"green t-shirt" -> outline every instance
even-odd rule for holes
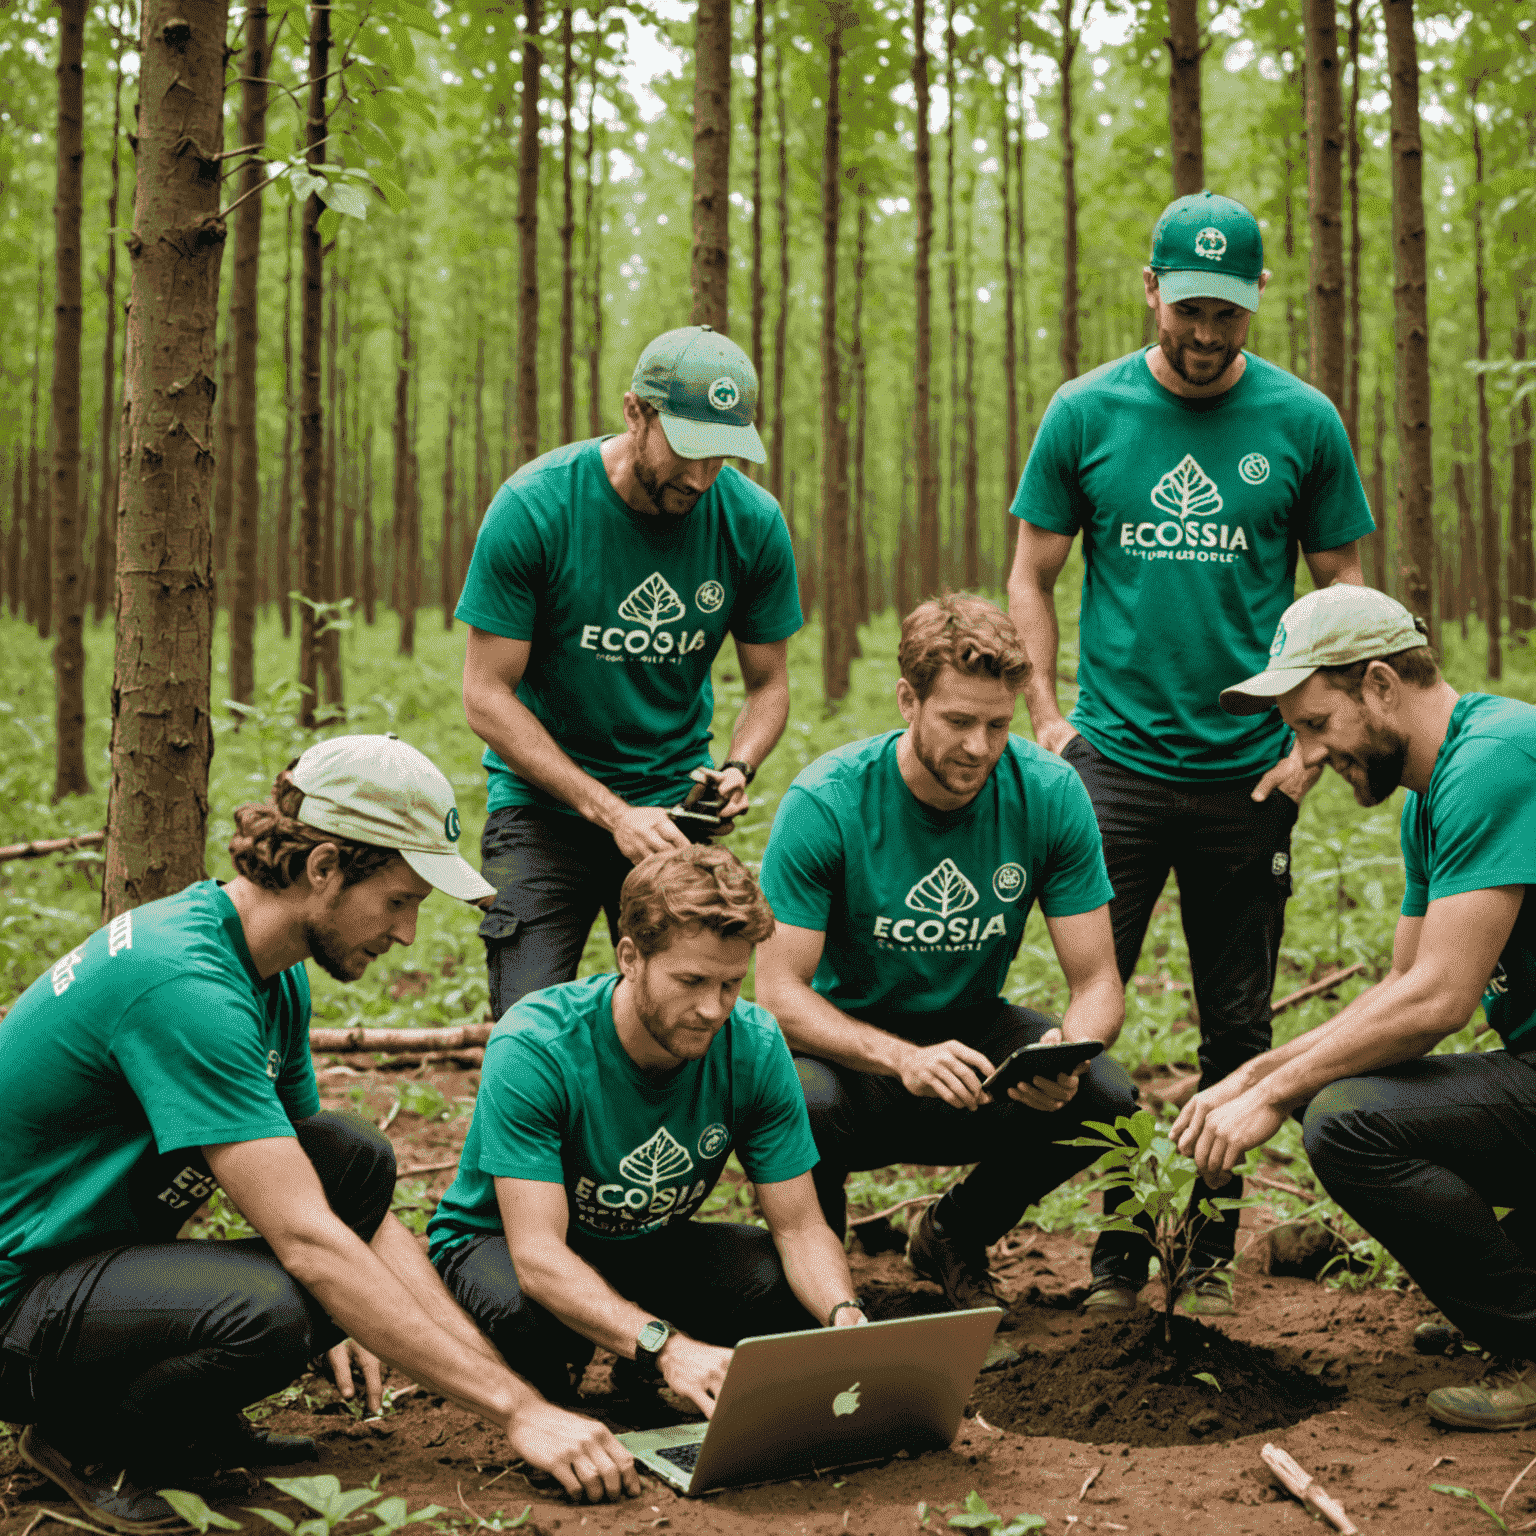
[[[310,994],[302,963],[263,982],[255,969],[236,908],[211,879],[121,915],[60,959],[28,988],[0,1024],[0,1079],[11,1086],[0,1125],[0,1313],[30,1277],[114,1246],[168,1240],[213,1190],[205,1164],[188,1158],[188,1148],[293,1135],[292,1122],[317,1113],[320,1107],[309,1049]]]
[[[1400,833],[1406,879],[1402,913],[1408,917],[1423,917],[1431,901],[1476,890],[1525,884],[1527,893],[1482,1001],[1488,1023],[1509,1046],[1536,1047],[1536,906],[1529,889],[1536,885],[1536,708],[1521,701],[1469,692],[1456,703],[1425,794],[1408,793],[1403,809]]]
[[[603,465],[600,438],[557,449],[527,464],[499,489],[482,523],[456,616],[478,630],[533,643],[518,695],[577,765],[631,805],[671,804],[681,799],[691,769],[708,763],[713,705],[710,668],[728,632],[749,645],[785,640],[803,625],[790,536],[775,499],[731,466],[723,466],[713,486],[686,516],[634,512],[613,490]],[[489,810],[524,804],[572,809],[520,778],[491,749],[485,750]]]
[[[1263,669],[1279,616],[1294,598],[1296,546],[1309,553],[1335,548],[1369,534],[1374,526],[1341,419],[1324,394],[1251,353],[1239,382],[1220,396],[1196,400],[1179,397],[1157,382],[1140,350],[1060,387],[1044,416],[1012,508],[1013,514],[1052,533],[1083,533],[1085,570],[1080,613],[1079,699],[1070,721],[1106,757],[1139,773],[1170,780],[1233,780],[1259,776],[1288,750],[1289,734],[1277,712],[1247,717],[1229,716],[1217,703],[1221,688]]]
[[[803,769],[785,793],[776,815],[761,869],[761,885],[780,922],[825,933],[825,947],[811,986],[842,1010],[860,1014],[926,1015],[999,997],[1034,901],[1048,917],[1069,916],[1103,907],[1114,895],[1105,867],[1099,830],[1084,783],[1072,767],[1022,737],[1012,736],[997,766],[974,801],[956,812],[939,812],[916,799],[901,776],[896,750],[903,731],[892,731],[833,750]]]
[[[565,1185],[571,1228],[584,1237],[616,1241],[649,1234],[695,1215],[717,1181],[733,1145],[749,1178],[756,1183],[778,1183],[808,1172],[818,1160],[802,1093],[789,1052],[772,1016],[752,1002],[739,1001],[704,1057],[659,1078],[645,1072],[629,1057],[617,1035],[610,1004],[618,977],[611,972],[553,986],[526,997],[504,1015],[488,1041],[476,1105],[457,1174],[430,1222],[430,1252],[435,1259],[473,1237],[503,1230],[493,1183],[496,1176]]]

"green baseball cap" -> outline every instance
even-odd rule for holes
[[[1280,620],[1270,650],[1270,660],[1264,671],[1221,692],[1220,706],[1231,715],[1255,715],[1269,710],[1280,696],[1303,684],[1319,667],[1347,666],[1355,662],[1387,656],[1428,644],[1428,628],[1400,603],[1376,589],[1356,585],[1338,584],[1307,594],[1286,609]]]
[[[638,398],[657,408],[664,434],[675,453],[687,459],[738,457],[758,464],[766,461],[766,451],[752,421],[760,384],[751,360],[740,347],[708,325],[672,329],[653,339],[641,353],[630,386]]]
[[[312,828],[398,852],[408,866],[435,888],[462,900],[476,903],[496,894],[495,889],[456,852],[460,824],[452,786],[440,770],[419,750],[390,735],[342,735],[311,746],[298,758],[291,772],[292,783],[305,794],[295,819]]]
[[[1207,190],[1176,199],[1165,208],[1154,230],[1149,265],[1157,277],[1161,295],[1169,304],[1200,297],[1224,300],[1256,313],[1259,306],[1259,280],[1264,268],[1262,232],[1254,215],[1238,201]]]

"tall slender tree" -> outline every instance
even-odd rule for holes
[[[339,319],[338,284],[340,268],[338,240],[332,240],[325,331],[325,391],[321,507],[321,582],[325,603],[333,605],[340,599],[337,515],[337,435],[339,388]],[[331,609],[318,637],[320,666],[325,700],[335,719],[344,708],[344,683],[341,663],[339,610]]]
[[[444,630],[452,631],[454,617],[456,564],[455,551],[455,469],[455,437],[457,418],[453,403],[451,386],[446,418],[442,480],[442,502],[439,559],[439,597]]]
[[[914,131],[915,230],[914,251],[915,318],[913,431],[916,439],[916,525],[919,584],[924,595],[937,593],[940,583],[940,540],[937,487],[932,437],[931,390],[932,347],[931,328],[931,256],[933,213],[929,124],[930,94],[926,0],[914,0],[914,45],[912,70],[915,96]]]
[[[1478,486],[1483,559],[1481,577],[1481,610],[1487,637],[1487,674],[1492,681],[1502,678],[1501,527],[1496,501],[1491,445],[1491,426],[1486,373],[1480,369],[1476,375]],[[1472,214],[1477,354],[1479,362],[1486,364],[1490,355],[1484,219],[1485,166],[1481,125],[1478,114],[1478,97],[1483,81],[1479,76],[1467,81],[1474,172]]]
[[[730,82],[732,29],[731,0],[698,0],[695,15],[696,30],[693,159],[691,283],[693,299],[691,324],[709,325],[723,334],[729,330],[729,232]]]
[[[540,442],[538,376],[539,293],[538,262],[538,202],[540,163],[539,125],[540,109],[542,0],[524,0],[524,33],[522,54],[517,209],[516,222],[519,234],[519,289],[517,355],[517,435],[518,463],[525,463],[538,456]]]
[[[337,548],[337,598],[357,601],[356,537],[357,531],[356,459],[357,435],[354,416],[349,413],[349,393],[352,398],[354,413],[361,394],[361,378],[353,332],[353,302],[351,275],[354,264],[355,247],[349,247],[347,261],[340,271],[341,289],[341,317],[340,362],[336,378],[338,543]]]
[[[750,278],[751,300],[751,359],[759,381],[759,418],[761,422],[763,397],[765,298],[763,286],[763,192],[762,165],[765,83],[765,0],[753,0],[753,93],[751,115],[751,132],[753,149],[751,207],[751,259]],[[761,478],[761,467],[753,466],[753,478]]]
[[[868,539],[869,530],[866,523],[867,361],[864,337],[864,311],[868,222],[867,187],[861,178],[857,190],[856,233],[852,328],[849,355],[849,374],[854,403],[850,569],[850,596],[853,618],[852,656],[861,655],[857,627],[868,623],[871,614]]]
[[[589,285],[588,368],[589,434],[595,437],[603,431],[603,407],[601,377],[601,357],[603,326],[603,305],[601,271],[602,210],[600,196],[602,161],[598,153],[599,133],[597,121],[598,89],[598,63],[602,45],[604,7],[598,4],[593,11],[594,27],[590,68],[586,157],[587,169],[584,216],[584,267]]]
[[[1434,552],[1432,431],[1427,302],[1427,237],[1423,198],[1423,156],[1419,102],[1419,67],[1412,0],[1382,0],[1390,76],[1394,303],[1396,338],[1396,416],[1399,445],[1397,480],[1400,527],[1399,557],[1404,602],[1429,627],[1432,644],[1438,644],[1433,597]]]
[[[843,698],[848,690],[852,645],[853,619],[848,567],[847,453],[838,334],[838,249],[841,211],[841,80],[845,10],[838,0],[829,0],[824,17],[828,75],[822,172],[822,211],[823,245],[821,311],[821,501],[823,542],[822,629],[823,691],[829,704]]]
[[[1309,215],[1309,365],[1312,383],[1343,413],[1347,406],[1345,391],[1345,312],[1342,189],[1343,140],[1335,0],[1306,0],[1305,28],[1307,52],[1306,91]]]
[[[1020,362],[1023,383],[1026,444],[1032,444],[1034,436],[1034,401],[1032,363],[1032,329],[1029,299],[1028,242],[1028,184],[1026,174],[1026,121],[1028,100],[1025,89],[1024,57],[1025,49],[1019,12],[1016,7],[1013,20],[1015,85],[1020,117],[1014,145],[1014,181],[1016,197],[1018,298],[1021,347]]]
[[[778,247],[778,308],[776,317],[772,401],[772,447],[768,466],[770,494],[783,506],[787,438],[784,411],[791,273],[788,187],[787,113],[783,79],[783,50],[776,31],[774,50],[774,81],[777,135],[777,184],[776,211]]]
[[[1359,115],[1361,88],[1360,52],[1361,34],[1361,0],[1349,0],[1348,50],[1350,66],[1350,90],[1346,130],[1349,233],[1346,273],[1346,344],[1343,417],[1357,464],[1360,458],[1360,380],[1362,341],[1360,185],[1361,145]],[[1380,526],[1372,538],[1385,537]]]
[[[26,579],[27,619],[37,628],[40,639],[50,639],[52,612],[51,540],[48,536],[42,475],[41,422],[41,375],[46,287],[44,256],[40,253],[38,259],[36,294],[36,315],[33,338],[30,405],[27,492]]]
[[[117,576],[118,602],[112,693],[112,772],[103,876],[103,919],[180,889],[203,875],[212,737],[210,715],[212,605],[210,581],[209,513],[214,470],[211,452],[218,284],[225,229],[219,206],[227,0],[206,0],[187,15],[179,0],[145,0],[142,18],[134,230],[127,243],[132,269]]]
[[[369,418],[363,434],[363,452],[360,530],[360,597],[365,625],[374,625],[378,588],[377,565],[377,546],[374,515],[373,450],[374,422]]]
[[[573,257],[575,226],[574,193],[575,128],[573,119],[574,103],[574,0],[563,0],[561,22],[562,71],[561,76],[562,120],[562,216],[559,232],[561,251],[560,366],[560,410],[559,441],[563,444],[575,440],[575,287]],[[450,613],[444,617],[451,628]]]
[[[1393,590],[1392,566],[1389,560],[1388,515],[1385,494],[1386,473],[1385,467],[1386,411],[1384,391],[1378,381],[1374,393],[1372,462],[1367,488],[1372,511],[1381,537],[1380,544],[1371,548],[1373,560],[1372,585],[1386,593]]]
[[[946,0],[944,86],[946,99],[945,158],[945,215],[944,260],[948,324],[946,409],[947,443],[948,447],[945,478],[946,512],[951,548],[958,533],[957,514],[959,443],[961,431],[959,286],[957,258],[955,203],[955,161],[957,113],[955,0]]]
[[[1533,412],[1529,395],[1510,411],[1510,473],[1508,567],[1509,622],[1511,631],[1526,632],[1536,625],[1536,539],[1533,534]],[[1531,236],[1528,231],[1522,241],[1517,231],[1514,237],[1516,246],[1515,314],[1510,354],[1517,364],[1528,361],[1531,320]],[[1536,157],[1536,115],[1527,114],[1528,157]]]
[[[1080,328],[1078,206],[1073,125],[1072,69],[1081,34],[1074,26],[1074,0],[1058,0],[1059,50],[1057,57],[1059,81],[1059,131],[1061,150],[1063,217],[1059,357],[1063,381],[1075,378],[1080,370]]]
[[[1003,355],[1005,422],[1005,447],[1004,476],[1006,497],[1012,498],[1021,474],[1015,276],[1013,242],[1014,204],[1012,122],[1009,107],[1010,85],[1009,72],[1005,67],[999,86],[1000,180],[1002,217],[1002,266],[1004,278],[1003,329]],[[1005,567],[1011,566],[1017,521],[1005,505],[1003,550]]]
[[[293,522],[294,437],[295,401],[293,382],[292,290],[293,281],[293,202],[287,202],[285,221],[285,263],[283,293],[283,337],[284,401],[283,434],[275,543],[275,581],[277,601],[284,639],[291,636],[293,576],[292,572]]]
[[[84,757],[84,661],[83,631],[85,603],[84,536],[80,474],[81,430],[81,359],[83,303],[81,244],[84,146],[84,30],[87,0],[60,0],[56,143],[54,334],[51,397],[53,437],[50,500],[53,545],[52,604],[56,633],[53,657],[55,681],[55,765],[53,800],[90,791]]]
[[[1200,36],[1198,0],[1167,0],[1169,32],[1164,40],[1170,56],[1169,114],[1174,192],[1176,197],[1199,193],[1204,187],[1201,61],[1206,46]]]
[[[974,590],[980,584],[979,458],[975,388],[975,211],[977,174],[973,163],[970,171],[965,201],[963,349],[964,365],[961,402],[964,421],[964,445],[961,457],[962,502],[962,579],[966,588]]]
[[[259,453],[257,437],[259,310],[259,271],[264,180],[269,57],[266,0],[251,0],[244,22],[244,49],[240,67],[242,96],[238,143],[252,148],[240,168],[238,205],[234,212],[234,272],[230,316],[234,347],[233,440],[220,444],[221,459],[228,453],[235,461],[235,498],[233,559],[228,567],[229,635],[229,698],[247,704],[255,697],[255,563],[260,504]]]

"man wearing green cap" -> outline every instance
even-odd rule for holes
[[[504,1431],[511,1453],[555,1474],[569,1491],[597,1498],[639,1491],[629,1456],[601,1424],[551,1404],[515,1376],[446,1291],[411,1235],[390,1212],[397,1171],[391,1143],[365,1119],[321,1110],[309,1046],[308,958],[339,981],[357,980],[375,957],[413,940],[419,906],[434,888],[473,903],[494,892],[453,849],[457,817],[450,783],[422,753],[390,736],[345,736],[312,746],[279,775],[268,800],[236,808],[231,882],[205,881],[117,916],[41,974],[0,1021],[0,1076],[25,1087],[0,1115],[0,1419],[25,1425],[19,1455],[61,1487],[99,1528],[131,1534],[182,1528],[159,1488],[186,1488],[213,1471],[315,1457],[313,1440],[254,1431],[240,1410],[295,1380],[317,1352],[336,1351],[347,1333],[361,1346],[371,1408],[378,1409],[377,1356]],[[218,1188],[260,1235],[237,1241],[175,1241],[178,1230]]]
[[[1369,589],[1336,588],[1310,594],[1287,609],[1276,631],[1268,668],[1221,693],[1221,706],[1236,716],[1258,717],[1277,705],[1310,769],[1328,764],[1347,779],[1361,805],[1380,805],[1401,784],[1407,791],[1400,821],[1406,886],[1388,973],[1327,1022],[1248,1063],[1190,1101],[1173,1133],[1211,1183],[1222,1182],[1246,1151],[1270,1138],[1288,1114],[1303,1111],[1305,1151],[1324,1186],[1361,1226],[1386,1247],[1453,1324],[1497,1357],[1482,1383],[1430,1392],[1428,1411],[1439,1422],[1477,1430],[1536,1425],[1536,1218],[1536,901],[1536,708],[1513,699],[1456,691],[1440,676],[1419,623],[1396,601]],[[1432,1055],[1435,1045],[1466,1026],[1479,1002],[1506,1049]]]
[[[468,722],[485,743],[489,814],[482,840],[483,871],[498,893],[480,929],[487,951],[492,1011],[499,1016],[530,991],[573,979],[591,923],[602,910],[614,935],[619,890],[631,866],[654,852],[688,843],[667,809],[682,801],[693,777],[716,787],[727,823],[747,807],[746,787],[782,732],[788,713],[787,640],[802,624],[790,537],[775,500],[724,459],[766,459],[753,419],[759,380],[742,349],[706,325],[666,331],[644,349],[623,402],[624,432],[568,445],[530,462],[500,488],[482,524],[456,615],[471,626],[463,675]],[[713,699],[709,670],[728,633],[734,636],[745,696],[724,764],[715,770],[709,752]]]
[[[1043,419],[1012,508],[1020,523],[1009,603],[1034,667],[1026,695],[1038,741],[1078,769],[1093,799],[1115,896],[1111,909],[1119,970],[1128,982],[1170,867],[1176,872],[1200,1028],[1201,1083],[1208,1088],[1270,1045],[1270,1002],[1290,885],[1289,842],[1300,799],[1315,779],[1293,751],[1281,720],[1233,720],[1216,706],[1209,679],[1249,672],[1260,663],[1279,614],[1292,599],[1298,546],[1318,586],[1362,581],[1356,541],[1373,527],[1342,421],[1324,395],[1243,348],[1266,279],[1260,225],[1242,203],[1205,191],[1172,202],[1157,223],[1143,285],[1159,341],[1062,386]],[[1069,721],[1058,708],[1055,585],[1079,530],[1084,558],[1077,702]],[[1096,1245],[1089,1307],[1131,1309],[1145,1278],[1152,1249],[1140,1236],[1107,1232]],[[1225,1267],[1232,1257],[1235,1221],[1209,1221],[1196,1235],[1186,1309],[1211,1314],[1232,1310]]]

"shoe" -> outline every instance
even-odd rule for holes
[[[1431,1417],[1438,1422],[1456,1427],[1488,1431],[1523,1428],[1536,1424],[1536,1382],[1531,1379],[1531,1361],[1505,1357],[1491,1360],[1488,1374],[1474,1386],[1440,1388],[1429,1393],[1426,1405]]]
[[[1106,1314],[1133,1312],[1138,1306],[1141,1287],[1119,1277],[1109,1276],[1095,1278],[1081,1304],[1082,1311]]]
[[[31,1425],[24,1429],[18,1448],[21,1459],[58,1485],[95,1525],[131,1536],[135,1533],[181,1531],[189,1528],[168,1502],[157,1493],[136,1483],[124,1470],[106,1464],[75,1464]]]
[[[1424,1321],[1416,1326],[1412,1335],[1413,1349],[1419,1353],[1429,1355],[1450,1355],[1456,1353],[1465,1340],[1461,1331],[1444,1319]]]
[[[1208,1317],[1231,1316],[1235,1314],[1231,1276],[1227,1271],[1213,1270],[1205,1273],[1187,1284],[1181,1293],[1177,1304],[1180,1310],[1191,1315]]]
[[[999,1328],[1008,1327],[1008,1301],[998,1292],[996,1279],[989,1271],[985,1246],[979,1243],[962,1245],[946,1234],[935,1218],[931,1205],[909,1238],[906,1251],[907,1261],[918,1276],[938,1283],[954,1310],[995,1307],[1005,1312]]]
[[[251,1423],[243,1413],[237,1411],[215,1430],[193,1442],[188,1452],[188,1461],[197,1472],[242,1467],[290,1465],[319,1459],[317,1445],[311,1437],[264,1430]]]

